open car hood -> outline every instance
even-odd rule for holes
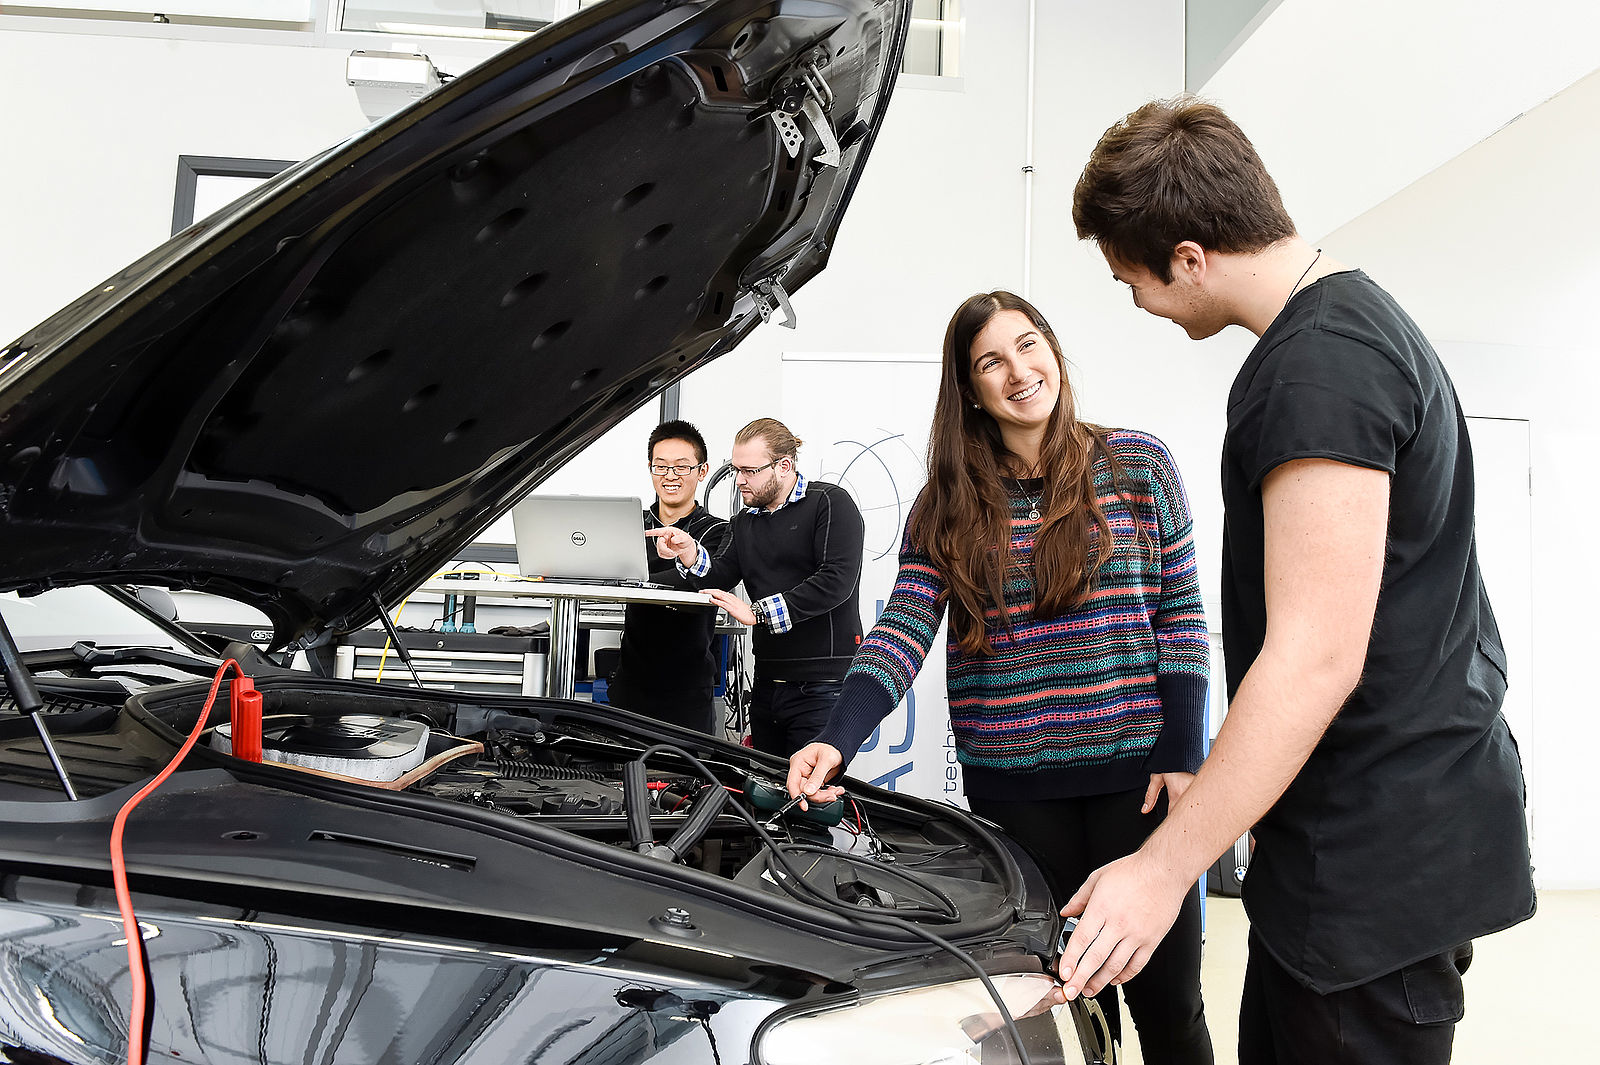
[[[518,44],[389,119],[289,170],[154,251],[0,351],[0,591],[85,583],[147,583],[202,590],[253,604],[273,619],[278,644],[366,625],[382,603],[398,601],[561,464],[678,378],[727,351],[821,269],[888,101],[905,39],[907,0],[619,0],[593,7]]]

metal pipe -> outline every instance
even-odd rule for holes
[[[1027,72],[1025,115],[1025,137],[1023,175],[1023,256],[1021,296],[1031,299],[1032,232],[1034,179],[1035,107],[1036,90],[1035,85],[1037,29],[1037,15],[1036,0],[1029,0],[1028,11]]]

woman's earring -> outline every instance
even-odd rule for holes
[[[974,401],[971,405],[973,409],[981,409],[981,404]]]

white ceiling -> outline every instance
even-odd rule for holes
[[[1591,0],[1525,0],[1521,4],[1484,0],[1283,0],[1200,91],[1223,106],[1249,133],[1268,168],[1280,181],[1286,204],[1305,237],[1317,239],[1388,198],[1600,67],[1600,5]]]

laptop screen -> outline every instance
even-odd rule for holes
[[[522,576],[558,580],[646,581],[648,573],[642,502],[636,497],[557,496],[528,495],[514,506],[512,514],[519,572]]]
[[[645,511],[637,496],[526,496],[509,512],[517,542],[517,569],[526,577],[543,577],[548,580],[644,580],[651,576],[645,554]]]

